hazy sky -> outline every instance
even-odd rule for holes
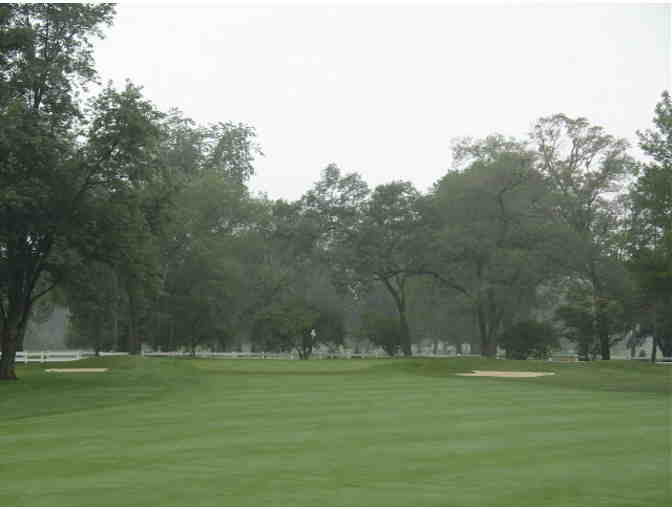
[[[121,86],[126,78],[145,87],[145,94],[161,108],[177,107],[198,123],[221,121],[245,122],[255,127],[265,156],[257,159],[257,174],[250,183],[253,190],[267,193],[272,198],[296,199],[314,184],[323,168],[332,161],[346,171],[359,171],[372,186],[393,180],[410,180],[423,192],[439,179],[450,165],[450,140],[464,136],[482,137],[494,132],[515,136],[525,136],[536,118],[554,113],[582,116],[635,143],[635,130],[650,128],[654,107],[664,89],[670,89],[671,58],[670,5],[658,4],[589,4],[401,5],[341,5],[286,6],[274,3],[266,7],[236,7],[229,5],[119,4],[115,25],[95,48],[100,77]]]

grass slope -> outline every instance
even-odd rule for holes
[[[0,384],[0,503],[5,506],[488,506],[660,506],[671,505],[670,368],[639,363],[609,362],[570,365],[476,359],[426,360],[277,361],[273,360],[161,360],[130,357],[75,361],[67,366],[109,366],[112,371],[100,374],[47,374],[37,365],[19,369],[20,381]],[[555,371],[556,376],[533,379],[462,378],[454,374],[474,369]]]

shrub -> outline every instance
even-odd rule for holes
[[[363,318],[363,334],[369,339],[371,343],[382,348],[389,356],[394,356],[401,351],[401,331],[399,323],[397,319],[379,315],[365,315]]]
[[[557,335],[552,325],[548,323],[531,320],[516,323],[502,334],[499,339],[499,345],[505,349],[507,359],[525,360],[531,357],[538,359],[544,359],[549,357],[552,348],[559,346]]]

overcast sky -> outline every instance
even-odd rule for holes
[[[319,177],[321,170],[332,161],[346,171],[359,171],[370,185],[408,179],[424,192],[450,167],[450,140],[463,136],[482,137],[494,132],[524,137],[537,117],[557,113],[585,117],[616,135],[636,141],[635,130],[650,128],[653,111],[662,91],[670,88],[671,59],[670,6],[662,4],[537,5],[527,4],[473,5],[341,5],[286,6],[275,3],[267,7],[234,7],[230,5],[117,5],[117,17],[105,40],[96,44],[96,58],[101,78],[122,86],[125,78],[143,86],[147,97],[164,110],[174,106],[199,123],[222,121],[244,122],[255,127],[265,156],[258,159],[251,188],[274,198],[298,199]]]

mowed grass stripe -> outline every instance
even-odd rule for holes
[[[157,363],[170,360],[145,360],[105,374],[73,374],[62,380],[70,394],[58,394],[59,379],[47,379],[30,369],[21,375],[34,381],[22,388],[25,406],[15,419],[3,422],[1,446],[11,471],[3,476],[4,505],[276,505],[394,506],[399,505],[660,505],[669,503],[669,392],[591,391],[582,385],[572,388],[508,380],[451,377],[450,372],[461,367],[446,363],[446,377],[425,377],[413,362],[371,363],[331,361],[317,362],[236,361]],[[47,414],[36,408],[30,417],[30,397],[36,390],[64,400],[66,410]],[[89,383],[105,388],[107,402],[86,411],[80,404],[91,399]],[[125,397],[144,376],[158,384],[152,399],[144,391]],[[661,375],[651,367],[652,373],[640,371],[649,389]],[[92,377],[111,376],[103,385]],[[626,372],[626,389],[633,384]]]

